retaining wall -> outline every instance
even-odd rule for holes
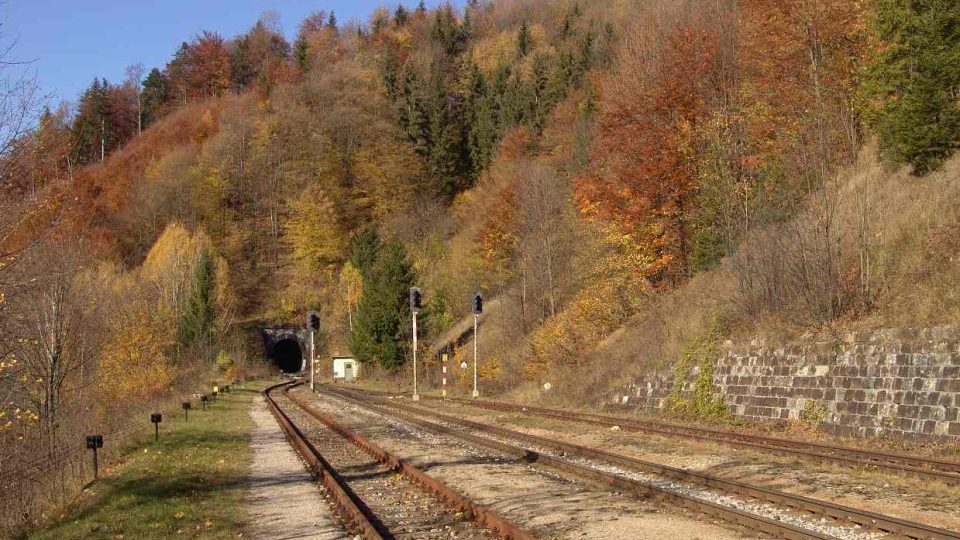
[[[849,332],[837,337],[809,335],[781,347],[760,339],[744,345],[724,344],[725,351],[715,364],[714,383],[733,413],[740,416],[769,420],[797,420],[805,408],[823,413],[823,427],[840,435],[871,436],[882,434],[960,436],[960,325],[925,329],[895,329]],[[610,404],[654,410],[664,407],[673,385],[672,377],[647,376],[621,388],[610,398]],[[696,372],[695,367],[684,385],[684,394],[692,392]]]

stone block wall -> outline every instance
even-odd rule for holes
[[[823,427],[835,433],[854,436],[872,436],[882,434],[960,436],[960,325],[925,329],[895,329],[849,332],[840,336],[808,335],[784,346],[758,339],[743,345],[725,344],[725,351],[715,365],[714,383],[733,413],[740,416],[769,420],[796,420],[806,408],[823,412]],[[671,377],[647,376],[621,388],[610,399],[613,404],[654,410],[664,407],[673,384]],[[696,375],[696,367],[684,386],[684,393],[691,392]]]

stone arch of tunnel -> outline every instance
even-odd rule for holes
[[[282,339],[275,343],[270,353],[269,357],[278,368],[286,373],[293,373],[301,371],[303,367],[303,352],[297,339],[290,338]]]

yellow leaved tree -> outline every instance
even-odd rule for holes
[[[346,235],[338,220],[336,208],[333,202],[320,185],[312,184],[290,203],[291,215],[284,227],[285,240],[291,248],[294,259],[311,271],[326,269],[340,259],[346,246]]]
[[[341,271],[339,279],[339,289],[343,304],[347,311],[349,328],[352,333],[353,330],[353,314],[358,305],[363,292],[363,280],[359,271],[351,262],[347,262]]]
[[[189,293],[190,279],[198,255],[206,240],[202,235],[194,235],[184,226],[176,221],[168,225],[149,251],[140,270],[141,277],[146,281],[152,283],[158,295],[157,302],[159,310],[171,316],[178,316],[182,311],[182,304]]]
[[[100,359],[99,367],[100,393],[110,401],[139,400],[156,396],[169,388],[173,380],[172,366],[165,353],[174,340],[175,334],[173,327],[165,326],[161,316],[147,306],[138,306],[119,316],[114,326],[111,344]]]

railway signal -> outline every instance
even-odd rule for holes
[[[182,403],[182,407],[184,411],[185,415],[185,421],[188,421],[188,413],[192,406],[190,402],[188,401]]]
[[[159,441],[159,425],[162,421],[162,413],[152,413],[150,418],[151,422],[155,425],[155,440]]]
[[[411,287],[409,292],[411,313],[412,317],[413,345],[413,393],[412,398],[414,402],[419,400],[418,388],[417,371],[417,316],[422,308],[422,292],[420,288],[416,287]]]
[[[93,459],[94,481],[98,481],[98,449],[103,447],[103,436],[99,434],[91,435],[86,436],[86,448],[92,450],[93,454],[92,459]]]
[[[410,287],[410,305],[411,311],[415,313],[419,312],[422,308],[422,290],[417,287]]]
[[[310,359],[309,363],[310,367],[310,388],[312,392],[315,392],[315,334],[320,330],[320,314],[315,310],[311,310],[308,314],[307,323],[310,335]]]
[[[473,299],[474,329],[474,358],[473,389],[472,396],[474,399],[479,398],[478,383],[478,323],[479,317],[482,313],[483,309],[483,298],[482,293],[478,291],[474,294]]]

